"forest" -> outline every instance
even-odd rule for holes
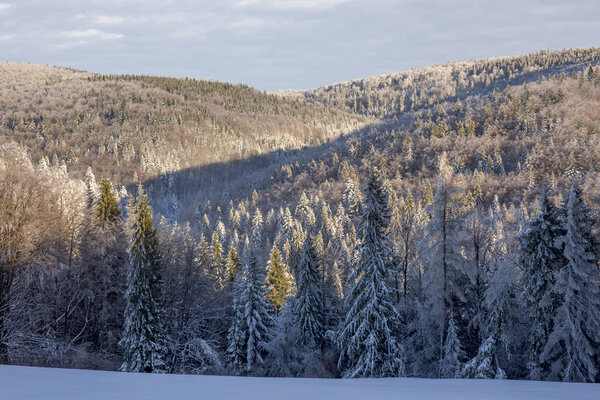
[[[452,63],[308,90],[263,93],[246,86],[188,79],[96,74],[45,66],[0,63],[0,363],[145,372],[300,377],[397,377],[520,379],[584,382],[600,382],[600,222],[600,50],[592,48],[537,52],[525,56]]]

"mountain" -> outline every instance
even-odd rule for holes
[[[263,93],[246,86],[178,78],[100,75],[71,69],[21,64],[0,64],[0,350],[0,362],[50,366],[115,369],[122,363],[121,338],[128,242],[148,250],[135,252],[139,269],[146,261],[153,274],[151,296],[163,296],[155,315],[166,317],[162,329],[158,321],[150,330],[160,332],[156,366],[172,372],[317,377],[404,375],[418,377],[450,377],[598,381],[598,344],[592,332],[600,323],[597,217],[600,207],[600,48],[540,52],[524,56],[452,63],[306,90]],[[377,316],[375,326],[397,312],[399,328],[385,333],[399,344],[387,356],[390,346],[378,346],[378,332],[354,342],[360,349],[342,349],[338,334],[349,308]],[[305,343],[295,316],[302,312],[315,330]],[[569,332],[558,310],[568,310],[579,330]],[[306,293],[305,308],[293,306],[297,293]],[[131,230],[135,217],[144,216],[134,237]],[[352,367],[368,358],[377,368]],[[151,210],[139,190],[149,194]],[[365,304],[347,304],[358,298]]]

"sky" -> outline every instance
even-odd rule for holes
[[[0,61],[25,62],[65,66],[102,73],[128,73],[197,78],[248,84],[264,91],[310,88],[332,83],[452,61],[523,54],[543,49],[600,46],[600,1],[594,0],[235,0],[0,0]]]

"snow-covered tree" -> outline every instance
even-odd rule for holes
[[[524,287],[522,297],[529,309],[529,318],[531,322],[531,333],[529,337],[528,361],[529,377],[533,379],[540,379],[545,376],[544,369],[540,361],[540,356],[548,339],[550,332],[555,307],[552,292],[556,273],[562,260],[560,238],[563,233],[556,208],[549,199],[546,191],[544,191],[540,200],[539,214],[527,222],[523,231],[518,237],[520,245],[518,256],[522,272],[521,282]]]
[[[245,322],[243,298],[242,299],[244,281],[245,277],[240,273],[233,274],[233,302],[232,306],[233,312],[233,318],[227,334],[227,341],[228,345],[226,351],[226,355],[229,369],[236,375],[240,375],[245,372],[246,358],[246,352],[247,332]]]
[[[83,337],[90,341],[95,348],[107,351],[114,351],[123,325],[124,300],[123,296],[125,289],[124,282],[127,256],[126,237],[122,221],[119,217],[120,212],[110,180],[103,178],[100,186],[99,197],[94,206],[89,202],[81,231],[81,237],[79,245],[79,253],[80,265],[78,278],[83,300],[80,307],[81,318],[86,327]]]
[[[140,184],[136,205],[134,209],[133,224],[131,228],[130,263],[127,281],[125,319],[122,338],[120,342],[124,356],[124,361],[121,367],[121,371],[138,372],[163,372],[167,369],[164,358],[167,351],[163,325],[164,313],[162,306],[162,291],[161,256],[159,252],[157,231],[153,224],[152,212],[148,202],[148,198]]]
[[[600,290],[598,284],[600,278],[597,257],[598,246],[592,234],[592,218],[581,196],[581,189],[574,184],[569,193],[566,206],[566,214],[563,221],[566,232],[561,240],[564,245],[565,264],[560,268],[553,291],[558,295],[561,304],[556,311],[553,330],[549,336],[540,358],[549,364],[551,378],[565,381],[594,382],[597,377],[600,340],[597,335],[600,330]]]
[[[393,303],[395,296],[391,281],[393,255],[392,244],[386,234],[390,218],[386,194],[379,179],[377,171],[373,171],[366,180],[359,233],[362,240],[359,247],[359,259],[349,279],[353,286],[345,300],[346,316],[338,332],[337,343],[341,352],[338,364],[345,377],[376,377],[399,376],[404,374],[404,360],[403,347],[399,341],[400,323],[399,314]]]
[[[467,232],[460,218],[461,214],[457,193],[459,188],[452,184],[452,171],[443,154],[440,160],[440,171],[436,191],[430,208],[433,214],[432,218],[426,227],[426,234],[422,247],[424,266],[423,282],[424,296],[423,302],[428,311],[429,327],[421,327],[429,337],[422,356],[429,358],[436,363],[441,360],[448,325],[449,313],[455,303],[465,303],[465,286],[469,281],[467,268],[469,264],[465,258],[464,248],[467,236]]]
[[[448,327],[446,338],[443,349],[443,356],[440,365],[440,377],[449,378],[460,378],[463,365],[463,360],[465,357],[465,353],[462,348],[455,323],[453,312],[450,312]]]
[[[480,346],[476,357],[466,363],[462,371],[462,377],[470,379],[506,379],[506,375],[503,369],[498,365],[498,361],[496,355],[497,340],[493,335],[487,338]]]
[[[305,345],[312,346],[319,346],[324,336],[324,313],[322,301],[319,272],[319,268],[317,264],[316,254],[310,237],[308,235],[302,248],[301,258],[297,270],[297,289],[294,304],[294,308],[296,316],[296,323],[299,328],[301,340]]]
[[[283,261],[279,250],[276,245],[273,245],[267,267],[267,287],[266,296],[269,300],[273,308],[278,315],[287,300],[293,293],[294,285],[294,280],[287,266]]]

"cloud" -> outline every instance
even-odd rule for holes
[[[100,41],[115,40],[122,39],[124,35],[117,33],[112,33],[100,31],[96,29],[87,29],[81,30],[62,31],[58,33],[58,38],[68,39],[67,41],[56,45],[57,48],[68,48],[76,46],[85,45]]]
[[[4,35],[0,35],[0,41],[6,41],[14,38],[17,35],[11,34],[6,34]]]
[[[317,12],[331,9],[348,1],[349,0],[294,0],[288,1],[266,0],[239,0],[234,5],[235,8],[249,8],[269,11],[292,12]]]
[[[126,21],[128,19],[122,16],[116,15],[108,15],[96,14],[92,15],[88,14],[80,14],[75,17],[78,19],[85,20],[94,25],[107,26],[112,26],[120,24]]]
[[[0,3],[0,14],[2,13],[10,8],[11,8],[11,4],[4,3]]]

